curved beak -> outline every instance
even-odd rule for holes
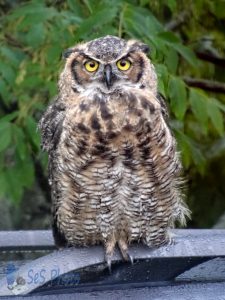
[[[112,68],[109,64],[105,66],[104,71],[104,80],[106,85],[109,90],[112,85],[112,79],[113,75],[112,72]]]

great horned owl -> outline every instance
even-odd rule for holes
[[[107,36],[85,43],[79,44],[65,52],[66,63],[59,80],[59,91],[57,97],[45,112],[39,124],[42,136],[42,149],[47,151],[49,156],[49,181],[51,186],[53,206],[53,232],[56,244],[60,246],[70,245],[85,246],[104,243],[106,259],[110,266],[115,245],[118,245],[125,260],[130,259],[128,245],[134,241],[140,241],[152,248],[171,241],[169,230],[177,219],[183,224],[189,212],[182,200],[179,188],[179,181],[181,166],[175,140],[166,122],[167,112],[166,106],[157,93],[157,77],[153,66],[147,57],[148,46],[138,41],[121,39],[113,36]]]

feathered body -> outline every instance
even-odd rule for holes
[[[140,241],[151,247],[159,246],[170,241],[169,229],[173,227],[176,220],[184,222],[188,211],[181,198],[179,187],[179,182],[181,166],[176,148],[176,143],[166,121],[167,111],[162,99],[157,95],[157,80],[154,68],[145,54],[147,47],[136,41],[127,41],[114,37],[108,36],[71,48],[66,54],[66,64],[59,81],[59,94],[55,101],[48,107],[39,124],[42,134],[42,147],[49,153],[49,172],[53,204],[53,230],[56,242],[60,246],[66,245],[85,246],[104,243],[106,251],[106,259],[110,262],[117,242],[124,258],[128,260],[128,244],[134,241]],[[98,62],[98,69],[95,73],[85,70],[84,63],[90,59]],[[118,70],[118,61],[122,59],[129,59],[130,67],[125,71]],[[106,67],[110,65],[110,77],[106,73]]]

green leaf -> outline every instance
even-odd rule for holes
[[[223,116],[220,110],[215,102],[211,99],[210,99],[207,104],[208,113],[210,120],[211,118],[212,123],[220,136],[223,136],[224,132],[224,129]]]
[[[15,125],[11,128],[13,128],[13,134],[15,142],[16,147],[16,151],[21,160],[24,161],[27,157],[29,154],[28,149],[26,143],[26,138],[24,133],[22,129],[19,127]]]
[[[196,118],[201,124],[204,130],[205,135],[207,132],[208,115],[207,106],[207,96],[206,98],[203,94],[192,88],[190,90],[189,99],[191,106],[191,108]]]
[[[171,12],[174,12],[176,10],[177,6],[177,1],[175,0],[167,0],[165,3],[169,8]]]
[[[34,182],[35,176],[34,168],[33,163],[30,157],[26,157],[28,158],[24,161],[17,160],[13,167],[5,169],[4,172],[4,178],[2,178],[2,185],[4,185],[4,187],[5,191],[14,202],[17,203],[21,200],[22,196],[23,196],[24,188],[31,188]],[[0,179],[0,183],[1,185],[1,181]]]
[[[34,48],[39,46],[44,42],[45,38],[45,28],[43,24],[41,23],[39,24],[37,24],[31,28],[26,36],[26,40],[28,44]]]
[[[162,25],[154,16],[150,11],[144,8],[140,7],[136,7],[131,5],[127,5],[125,10],[124,13],[124,25],[125,29],[129,32],[131,32],[134,37],[139,37],[142,41],[145,37],[146,38],[153,40],[153,36],[157,33],[163,31],[163,27]]]
[[[206,160],[203,155],[199,148],[193,143],[190,143],[192,155],[193,160],[197,168],[200,173],[200,174],[204,175],[205,171],[206,164]]]
[[[218,99],[214,98],[211,98],[211,99],[218,108],[225,113],[225,104],[221,103]]]
[[[49,93],[50,97],[51,98],[55,96],[57,92],[57,88],[56,83],[52,81],[48,81],[47,83],[46,81],[46,87]]]
[[[93,13],[93,8],[92,10],[91,4],[89,0],[83,0],[83,1],[90,12],[91,13]]]
[[[149,0],[140,0],[140,5],[143,6],[147,5],[149,2]]]
[[[139,8],[139,10],[136,6],[134,9],[134,11],[137,11],[140,15],[140,17],[146,16],[146,27],[145,31],[147,31],[147,36],[150,37],[155,34],[164,30],[164,28],[163,26],[153,14],[148,10],[143,8]]]
[[[23,193],[23,187],[21,184],[21,179],[18,175],[17,168],[15,167],[11,168],[7,168],[9,169],[5,170],[5,178],[8,186],[7,187],[7,193],[12,200],[16,203],[17,203],[21,200]]]
[[[166,97],[166,87],[168,82],[169,74],[167,69],[165,65],[159,64],[158,64],[154,67],[156,68],[156,72],[158,77],[158,88],[160,92],[165,97]]]
[[[95,14],[94,14],[85,20],[76,32],[76,40],[78,40],[82,37],[86,37],[92,34],[93,30],[94,30],[99,27],[100,27],[109,22],[109,21],[114,19],[117,13],[117,7],[112,7],[111,9],[107,8],[104,8]]]
[[[166,42],[171,44],[174,43],[180,43],[180,39],[174,34],[172,32],[164,31],[165,32],[161,32],[156,36],[158,37]]]
[[[0,51],[3,56],[11,63],[15,66],[18,66],[21,60],[21,57],[18,56],[18,52],[11,49],[9,47],[1,46]]]
[[[26,120],[26,129],[25,129],[27,134],[29,138],[31,143],[35,149],[36,151],[40,149],[40,136],[38,132],[37,131],[37,123],[33,118],[29,116]]]
[[[191,148],[190,143],[186,135],[185,135],[179,130],[175,130],[176,138],[178,143],[178,147],[181,153],[182,161],[183,165],[187,170],[190,167],[191,163]]]
[[[168,90],[171,106],[171,108],[175,115],[179,120],[183,120],[185,113],[187,109],[188,102],[187,101],[187,96],[186,87],[184,83],[180,78],[171,76],[169,81]]]
[[[181,44],[180,39],[174,34],[170,32],[161,32],[156,36],[159,38],[164,41],[167,45],[171,47],[175,50],[183,57],[194,67],[196,68],[198,64],[198,62],[197,58],[194,53],[191,49]]]
[[[16,74],[13,68],[8,64],[2,61],[0,61],[0,72],[2,76],[8,83],[8,84],[12,86],[14,84],[16,76]]]
[[[223,159],[223,158],[225,155],[225,136],[221,137],[223,138],[220,138],[214,142],[211,146],[207,151],[207,158],[212,160],[213,159]]]
[[[12,12],[8,17],[10,20],[17,19],[21,17],[25,18],[24,19],[22,23],[23,23],[23,27],[25,27],[30,24],[40,23],[50,19],[58,15],[58,14],[57,10],[53,7],[48,7],[43,3],[37,3],[31,2],[29,3],[20,5],[16,10],[15,8]]]
[[[67,2],[71,11],[79,16],[82,16],[82,7],[78,1],[71,0],[67,0]]]
[[[169,71],[174,74],[176,74],[177,70],[178,62],[179,59],[178,58],[177,52],[173,49],[172,48],[168,48],[166,53],[166,57],[165,62],[167,66]]]
[[[32,187],[35,178],[35,174],[33,162],[31,158],[32,157],[26,157],[28,158],[24,161],[19,161],[16,166],[16,176],[19,178],[21,186],[24,187],[28,188]]]
[[[8,114],[1,118],[0,124],[3,122],[10,122],[17,118],[19,114],[18,111],[14,111],[14,112]]]
[[[216,0],[218,1],[213,1],[212,5],[213,9],[212,8],[214,15],[215,13],[216,17],[218,17],[218,19],[224,19],[225,17],[225,1],[223,0]]]
[[[7,85],[3,79],[1,77],[0,80],[0,94],[4,103],[7,103],[9,100],[9,94]]]
[[[61,47],[57,45],[53,45],[49,47],[46,52],[47,61],[49,64],[54,62],[54,63],[58,62],[60,57],[62,54],[62,47]]]
[[[80,25],[84,20],[84,19],[77,15],[76,16],[77,12],[76,10],[76,14],[72,12],[66,11],[61,11],[60,14],[61,22],[61,26],[66,27],[64,26],[75,25]],[[51,36],[51,38],[57,38],[52,36]]]
[[[0,123],[0,152],[5,150],[10,145],[12,136],[11,131],[11,124],[8,122],[3,122],[5,121],[1,122]]]
[[[181,149],[181,152],[183,164],[185,168],[189,168],[191,164],[192,159],[197,168],[200,173],[203,174],[205,173],[206,161],[206,160],[203,155],[197,144],[189,137],[185,134],[179,130],[175,130],[175,133],[177,138],[179,149]]]
[[[188,61],[186,62],[188,62],[195,68],[197,68],[198,64],[198,61],[193,51],[187,47],[183,46],[182,44],[176,43],[171,43],[171,46],[176,50],[178,51],[181,56],[184,56],[182,57]]]

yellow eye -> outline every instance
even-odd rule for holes
[[[94,72],[98,69],[99,63],[93,60],[88,60],[90,61],[87,61],[84,65],[87,71],[90,72]]]
[[[125,59],[120,59],[122,60],[117,61],[117,66],[119,70],[125,71],[129,69],[131,65],[131,62],[129,60]]]

